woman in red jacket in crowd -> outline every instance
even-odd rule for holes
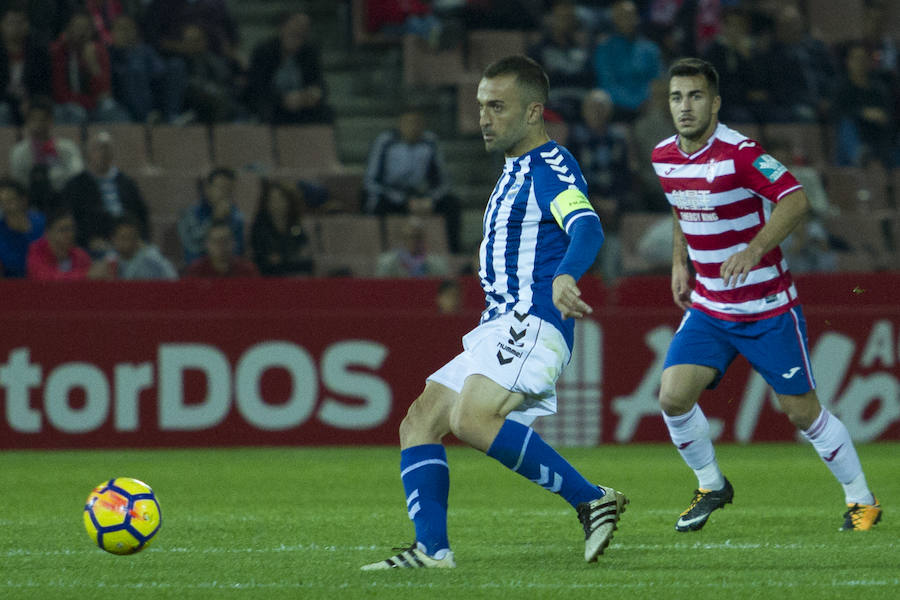
[[[75,245],[76,227],[71,211],[61,210],[50,214],[48,218],[44,235],[29,246],[26,262],[27,278],[35,280],[67,280],[108,279],[112,278],[112,264],[102,258],[93,265],[89,255],[85,250]]]

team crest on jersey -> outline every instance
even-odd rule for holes
[[[705,177],[708,183],[712,183],[717,175],[717,170],[718,164],[714,159],[710,159],[707,165],[706,173]]]
[[[778,180],[788,170],[776,159],[769,154],[765,154],[760,156],[753,162],[753,166],[772,183]]]

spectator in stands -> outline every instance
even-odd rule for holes
[[[634,161],[637,178],[640,185],[641,210],[669,212],[671,208],[660,186],[659,181],[650,159],[653,148],[662,140],[674,134],[668,99],[669,95],[668,80],[660,78],[651,83],[651,94],[633,125],[632,136],[636,156]],[[603,228],[606,229],[606,221]]]
[[[49,53],[46,46],[38,43],[30,33],[26,10],[22,8],[13,7],[7,9],[0,21],[0,125],[20,125],[23,121],[27,103],[31,97],[51,95],[51,70]]]
[[[9,0],[5,5],[9,7],[15,7],[26,13],[30,30],[36,43],[46,48],[53,42],[64,29],[75,9],[76,3],[70,0]]]
[[[112,227],[111,242],[115,263],[115,278],[125,280],[173,280],[177,278],[177,271],[169,260],[163,256],[157,247],[146,242],[142,235],[142,224],[130,215],[126,214],[114,219]]]
[[[186,26],[193,25],[202,28],[211,51],[240,64],[243,60],[238,51],[238,28],[228,9],[228,3],[224,0],[149,0],[140,20],[144,28],[144,38],[162,54],[169,57],[180,57],[191,52],[187,47],[191,42],[184,39],[183,31]]]
[[[200,199],[194,206],[188,208],[178,221],[178,231],[184,254],[185,264],[189,265],[204,253],[207,230],[213,222],[223,221],[229,224],[232,234],[232,247],[237,255],[244,255],[244,216],[234,201],[234,193],[236,174],[231,168],[220,167],[212,170],[202,183]]]
[[[252,52],[249,73],[248,102],[252,109],[263,121],[276,124],[320,122],[331,122],[333,118],[332,112],[325,101],[325,86],[319,48],[309,40],[310,19],[305,13],[295,12],[281,18],[278,35],[259,43]]]
[[[144,39],[162,55],[171,87],[175,90],[187,89],[192,79],[194,91],[193,101],[202,103],[202,109],[213,112],[239,108],[235,100],[241,96],[246,85],[242,74],[247,62],[238,49],[238,27],[228,10],[226,0],[151,0],[144,11],[140,22],[144,29]],[[169,120],[177,113],[177,123],[186,123],[197,117],[197,110],[186,98],[184,107],[170,107]],[[208,81],[207,90],[199,83]],[[209,123],[210,114],[201,117]],[[197,27],[202,31],[202,35],[196,32]]]
[[[371,33],[381,33],[392,35],[414,34],[430,44],[433,49],[437,48],[442,28],[441,22],[434,13],[433,2],[426,0],[366,0],[366,28]]]
[[[136,23],[133,18],[127,15],[121,15],[113,22],[111,34],[112,40],[109,50],[112,75],[112,88],[114,96],[119,103],[128,110],[133,120],[143,122],[154,119],[160,115],[168,122],[174,121],[182,112],[186,82],[184,72],[177,76],[171,76],[165,62],[153,47],[141,40]]]
[[[235,243],[231,223],[217,220],[208,227],[205,237],[205,255],[197,259],[189,265],[185,273],[185,277],[196,278],[204,277],[208,278],[229,277],[258,277],[260,273],[255,264],[250,260],[235,254]]]
[[[50,47],[53,98],[58,105],[58,122],[81,124],[88,121],[111,122],[129,121],[129,114],[112,97],[110,59],[105,45],[97,37],[91,17],[87,12],[75,12],[65,30]]]
[[[444,217],[451,252],[458,252],[460,213],[459,200],[449,192],[449,183],[444,160],[436,134],[425,129],[425,116],[420,110],[410,109],[399,116],[397,128],[383,132],[376,139],[370,151],[365,175],[363,213],[379,215],[395,213],[404,214],[439,214]]]
[[[445,257],[431,251],[428,247],[424,223],[418,218],[414,216],[408,218],[403,225],[402,235],[397,246],[382,253],[378,258],[376,266],[376,277],[441,277],[449,274],[449,267]]]
[[[76,239],[77,244],[86,249],[96,258],[107,252],[114,219],[128,213],[140,224],[140,232],[144,239],[149,238],[148,209],[136,182],[115,165],[114,142],[108,131],[98,131],[89,138],[86,145],[86,158],[87,168],[68,182],[62,192],[62,199],[72,210],[76,222],[78,235]]]
[[[834,272],[838,270],[838,259],[836,251],[830,247],[828,233],[820,220],[814,215],[810,214],[803,223],[796,227],[793,231],[780,245],[785,259],[792,273]]]
[[[116,19],[125,14],[124,8],[119,0],[83,0],[84,9],[90,16],[94,25],[94,28],[100,40],[104,45],[109,46],[112,41],[112,30]]]
[[[770,104],[765,115],[767,121],[816,122],[827,114],[836,84],[836,69],[831,55],[825,44],[809,35],[808,26],[798,8],[792,4],[783,5],[775,14],[774,35],[768,49],[759,58],[758,64],[764,65],[765,77],[770,94]]]
[[[568,122],[578,119],[582,101],[592,87],[594,78],[587,33],[581,28],[576,16],[576,7],[573,0],[556,0],[548,17],[547,25],[540,41],[528,50],[528,55],[540,64],[548,75],[551,89],[548,108],[557,112]]]
[[[792,140],[785,138],[771,137],[766,140],[766,146],[770,155],[786,166],[802,186],[811,206],[814,218],[822,218],[836,216],[839,212],[838,208],[830,204],[819,168],[805,164],[799,164],[795,158],[798,154],[792,146]]]
[[[9,178],[0,178],[0,275],[5,278],[23,278],[26,274],[26,258],[29,245],[43,235],[45,223],[44,215],[28,207],[28,200],[26,191],[20,184]]]
[[[548,2],[544,0],[441,0],[433,2],[435,12],[445,29],[452,21],[459,22],[464,30],[485,29],[514,30],[533,30],[538,29],[546,12]]]
[[[595,85],[604,89],[611,95],[615,108],[613,120],[620,121],[631,121],[636,117],[641,106],[648,97],[650,83],[662,74],[661,52],[659,46],[639,33],[640,19],[635,3],[631,0],[617,0],[611,7],[611,16],[615,32],[597,45],[593,57],[593,63],[596,74]]]
[[[54,110],[52,101],[45,97],[35,97],[29,103],[24,126],[24,138],[13,147],[10,153],[10,175],[27,189],[32,206],[46,213],[58,202],[58,195],[70,178],[84,170],[84,163],[78,144],[71,140],[54,136],[52,130],[54,119]]]
[[[303,201],[296,188],[277,182],[265,182],[262,187],[255,217],[251,227],[251,245],[254,261],[263,275],[287,276],[312,275],[314,264],[311,240],[303,223]]]
[[[647,13],[648,19],[647,27],[651,38],[659,44],[667,61],[682,56],[695,56],[703,53],[719,33],[722,23],[722,14],[721,5],[726,4],[733,5],[737,2],[720,2],[720,0],[650,0]]]
[[[894,23],[891,18],[889,12],[890,0],[868,0],[865,5],[863,32],[863,40],[869,50],[873,60],[873,72],[882,79],[885,84],[896,91],[900,83],[900,33],[890,26]]]
[[[595,89],[586,96],[581,107],[581,119],[571,127],[566,146],[576,158],[581,167],[588,184],[592,202],[601,199],[610,199],[615,201],[621,210],[636,210],[635,201],[632,192],[632,180],[634,176],[632,171],[627,138],[624,132],[618,127],[609,125],[614,108],[610,95],[602,89]]]
[[[47,218],[45,234],[29,245],[26,261],[27,276],[29,279],[62,281],[67,280],[112,279],[112,263],[104,258],[93,264],[87,252],[75,244],[76,234],[76,224],[71,212],[63,208],[52,211]]]
[[[765,67],[756,53],[756,42],[752,34],[750,13],[740,6],[731,6],[724,10],[720,35],[709,45],[703,55],[704,59],[713,64],[720,74],[720,95],[721,99],[720,118],[724,123],[735,124],[758,122],[765,119],[765,114],[757,106],[766,94]],[[666,105],[666,113],[668,119],[668,105]]]
[[[879,78],[872,73],[872,58],[864,43],[855,41],[847,46],[844,59],[845,77],[836,94],[835,115],[837,158],[838,165],[853,166],[865,166],[874,160],[881,161],[887,169],[898,165],[898,150],[895,138],[897,127],[897,116],[894,112],[894,102],[888,89]]]
[[[200,120],[205,123],[214,123],[232,120],[239,116],[241,109],[238,99],[243,92],[239,83],[241,77],[237,64],[213,51],[209,43],[205,30],[197,25],[186,25],[183,30],[183,56],[187,80],[184,97],[184,105],[186,110],[195,112]]]

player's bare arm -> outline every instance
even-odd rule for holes
[[[581,318],[587,314],[591,314],[593,310],[589,305],[580,298],[581,292],[572,276],[567,274],[560,274],[554,278],[552,286],[552,297],[554,305],[559,309],[564,319],[572,317]]]
[[[690,296],[691,292],[690,281],[690,274],[687,245],[679,223],[677,212],[673,208],[673,256],[671,285],[674,303],[681,309],[685,310],[691,306]]]
[[[726,259],[721,265],[720,274],[726,286],[730,285],[735,286],[744,282],[752,269],[758,265],[762,257],[778,245],[803,221],[810,209],[808,198],[802,190],[797,190],[787,195],[780,200],[772,212],[769,220],[766,224],[750,242],[746,248]]]

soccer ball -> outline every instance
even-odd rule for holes
[[[91,539],[103,550],[118,555],[132,554],[140,551],[147,545],[159,530],[161,523],[161,512],[159,504],[152,489],[144,482],[133,478],[119,477],[102,483],[95,487],[88,497],[83,511],[84,525]]]

